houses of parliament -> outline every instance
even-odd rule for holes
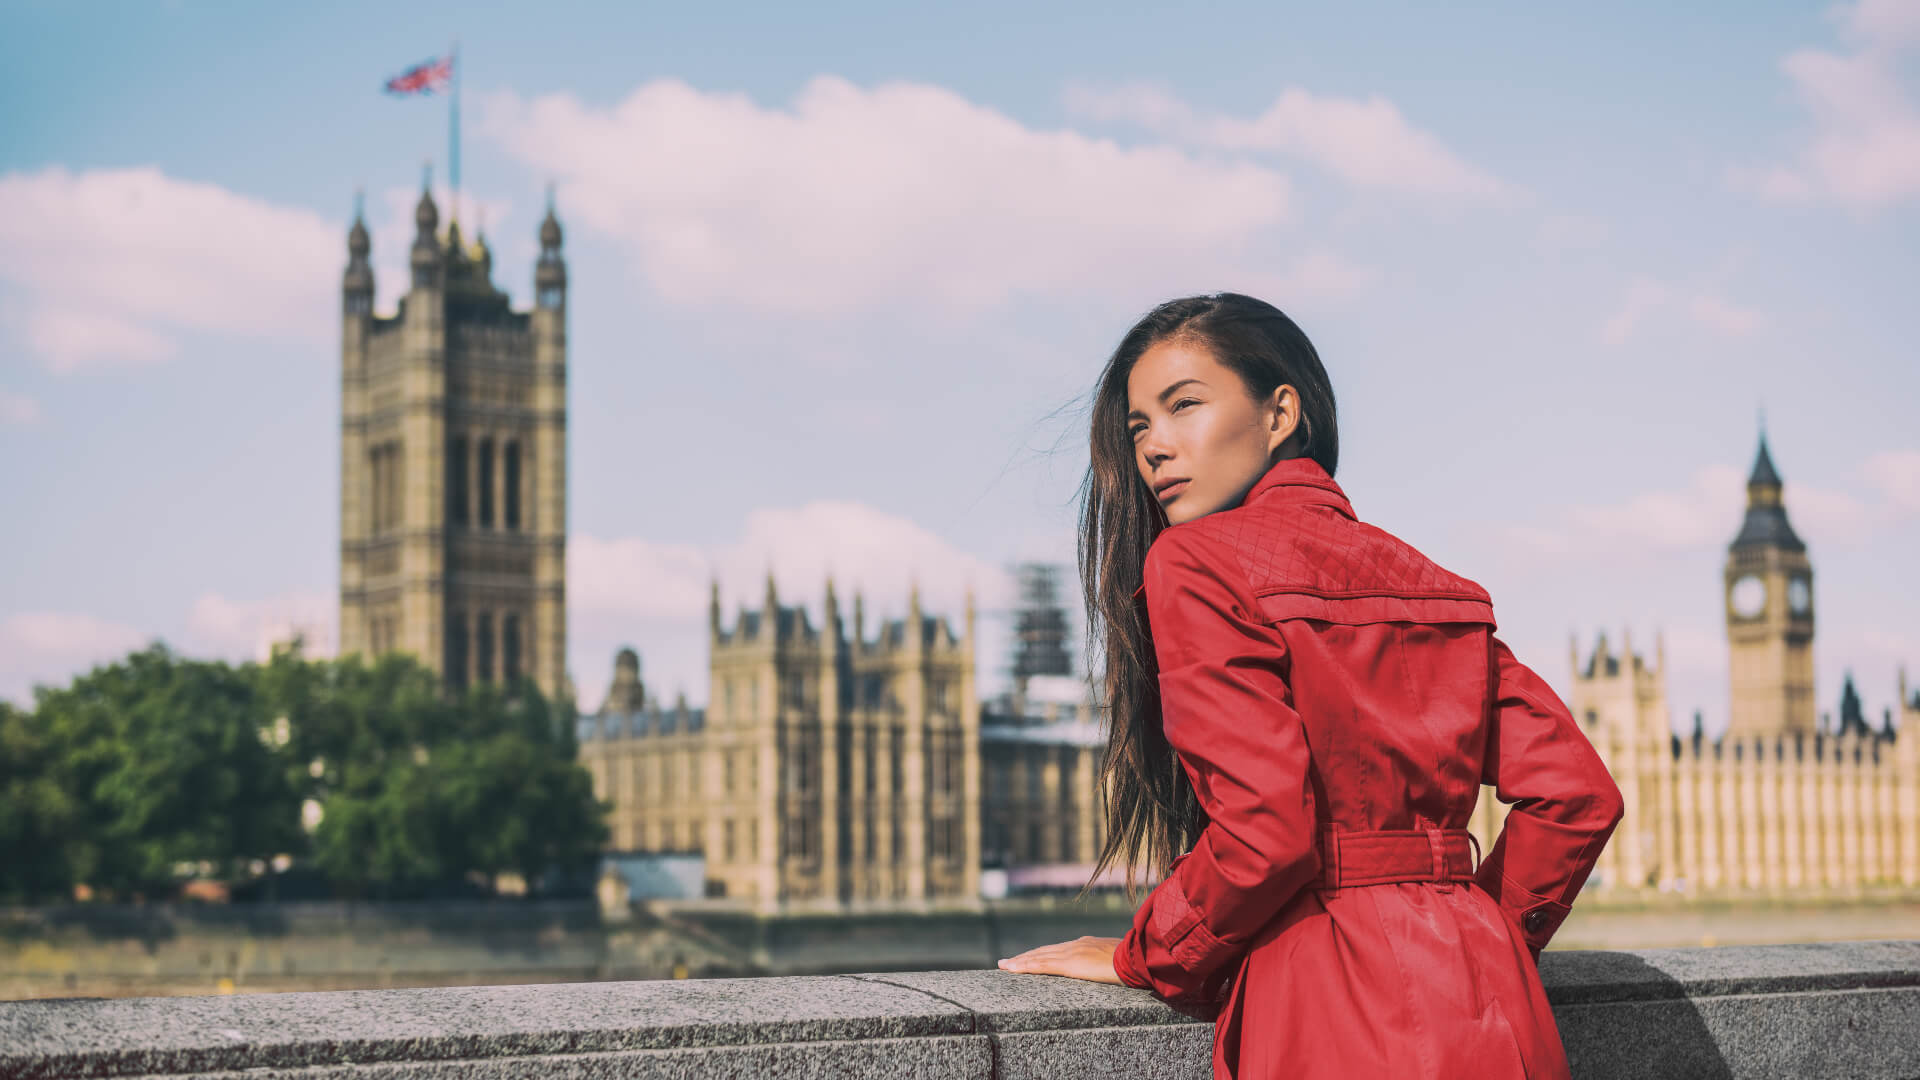
[[[1066,623],[1046,567],[1023,567],[1014,691],[988,702],[976,692],[976,616],[970,595],[959,627],[923,609],[913,589],[903,617],[868,622],[859,592],[845,614],[830,578],[818,627],[804,606],[783,604],[770,575],[760,604],[724,618],[714,583],[707,617],[710,680],[703,708],[648,695],[634,651],[620,652],[604,704],[579,720],[579,756],[608,812],[614,851],[699,854],[706,894],[761,906],[977,903],[988,871],[1018,887],[1077,888],[1105,840],[1097,781],[1105,731],[1065,652]],[[539,226],[532,309],[519,312],[492,282],[492,256],[483,236],[468,244],[423,191],[409,258],[410,286],[392,317],[375,314],[368,230],[355,217],[342,289],[340,652],[409,651],[453,685],[528,675],[549,695],[572,697],[566,658],[567,282],[560,225],[551,205]],[[1900,676],[1898,724],[1816,726],[1812,655],[1816,605],[1811,555],[1789,522],[1780,480],[1763,437],[1721,580],[1729,647],[1730,727],[1716,740],[1671,733],[1662,647],[1650,659],[1602,637],[1584,661],[1573,644],[1569,706],[1607,763],[1626,799],[1626,815],[1590,882],[1602,891],[1835,896],[1920,885],[1920,699]],[[1508,809],[1487,790],[1471,824],[1487,849]]]
[[[1635,652],[1629,637],[1614,651],[1603,634],[1583,663],[1577,642],[1570,643],[1571,707],[1622,791],[1626,813],[1590,879],[1603,892],[1661,891],[1696,896],[1758,895],[1846,898],[1881,889],[1910,890],[1920,886],[1920,700],[1901,671],[1897,683],[1898,723],[1890,708],[1877,728],[1857,712],[1827,724],[1816,723],[1813,656],[1816,598],[1811,554],[1790,523],[1781,481],[1763,434],[1748,480],[1745,515],[1726,552],[1720,584],[1729,652],[1729,724],[1717,740],[1705,738],[1697,712],[1691,735],[1676,735],[1670,726],[1663,641],[1657,638],[1651,659]],[[1490,843],[1508,807],[1492,797],[1482,797],[1472,826],[1483,843]],[[1850,680],[1843,701],[1854,696]]]

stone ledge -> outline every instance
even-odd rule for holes
[[[1544,952],[1539,967],[1551,1002],[1556,1006],[1637,1000],[1715,997],[1733,995],[1920,986],[1920,941],[1886,941],[1645,950],[1626,952]]]
[[[1212,1026],[1170,1009],[1141,990],[1048,977],[969,970],[852,975],[267,994],[222,997],[0,1001],[0,1077],[222,1076],[256,1068],[301,1078],[487,1076],[742,1076],[1112,1077],[1117,1074],[1208,1076]],[[1920,942],[1871,942],[1635,952],[1548,952],[1541,967],[1575,1074],[1582,1077],[1920,1077]]]

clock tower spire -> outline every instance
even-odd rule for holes
[[[1814,730],[1813,667],[1811,649],[1814,628],[1811,569],[1805,545],[1792,528],[1782,498],[1783,484],[1772,460],[1763,429],[1747,487],[1747,507],[1741,529],[1729,547],[1724,570],[1731,690],[1728,734],[1738,737]]]

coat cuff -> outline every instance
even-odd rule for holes
[[[1162,896],[1158,897],[1151,926],[1170,959],[1180,968],[1204,979],[1234,948],[1220,941],[1206,926],[1202,910],[1190,903],[1179,876],[1171,872],[1161,887]]]
[[[1501,873],[1500,906],[1514,919],[1521,932],[1523,941],[1537,955],[1557,931],[1570,912],[1570,905],[1534,893],[1515,882],[1512,878]]]
[[[1138,932],[1130,928],[1115,947],[1112,960],[1114,970],[1123,985],[1139,989],[1154,990],[1152,982],[1140,968],[1135,955],[1140,949]]]

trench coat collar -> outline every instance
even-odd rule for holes
[[[1314,505],[1327,507],[1351,520],[1358,520],[1341,486],[1311,457],[1294,457],[1276,462],[1248,491],[1240,505]],[[1143,596],[1145,588],[1144,582],[1132,592],[1135,600]]]
[[[1358,520],[1348,498],[1340,486],[1317,461],[1308,457],[1296,457],[1278,461],[1250,488],[1241,505],[1263,502],[1303,503],[1329,507],[1349,519]]]

